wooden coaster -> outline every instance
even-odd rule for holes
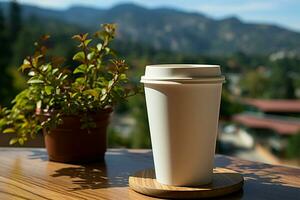
[[[184,187],[164,185],[157,182],[155,178],[155,173],[154,169],[149,169],[138,172],[132,176],[129,177],[129,186],[136,192],[150,196],[162,198],[186,199],[195,198],[204,198],[221,196],[232,193],[241,189],[243,185],[244,180],[242,175],[235,171],[230,170],[223,168],[215,168],[213,175],[213,180],[211,184],[202,186],[194,187]]]

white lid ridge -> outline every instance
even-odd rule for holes
[[[158,65],[150,65],[146,66],[145,75],[141,77],[141,82],[154,81],[186,81],[184,80],[195,81],[205,80],[209,82],[210,82],[210,78],[212,82],[224,82],[225,79],[223,75],[222,77],[220,66],[218,65],[193,64],[192,64],[162,64]]]

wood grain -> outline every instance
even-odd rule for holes
[[[221,196],[235,192],[241,189],[243,184],[243,177],[238,173],[234,171],[223,168],[215,168],[214,170],[212,183],[208,185],[195,187],[183,187],[167,185],[160,184],[155,178],[155,173],[154,169],[148,169],[140,171],[129,177],[129,186],[134,190],[142,194],[160,198],[185,199],[192,199],[201,198],[216,197]]]
[[[0,148],[0,200],[72,200],[76,199],[91,200],[97,199],[112,200],[130,200],[157,199],[137,193],[128,187],[128,177],[136,172],[144,169],[153,168],[153,162],[151,150],[138,150],[112,149],[108,151],[104,163],[86,164],[76,165],[57,163],[48,161],[47,153],[44,149],[22,148]],[[300,198],[300,169],[284,167],[246,161],[224,156],[216,156],[216,165],[237,171],[243,175],[245,180],[243,190],[223,197],[222,199],[295,199]]]

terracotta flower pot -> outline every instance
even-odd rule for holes
[[[57,127],[47,132],[44,129],[44,135],[46,148],[49,156],[49,160],[53,161],[70,163],[81,162],[88,162],[100,160],[103,160],[107,147],[106,131],[109,123],[109,119],[112,109],[106,109],[102,111],[91,115],[96,123],[97,127],[89,130],[85,129],[81,129],[81,116],[63,116],[63,123]]]

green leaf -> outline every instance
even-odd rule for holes
[[[93,39],[88,39],[84,41],[85,46],[89,46],[88,45],[92,40]]]
[[[52,70],[52,74],[54,75],[55,73],[59,71],[59,70],[60,69],[56,68]]]
[[[95,97],[98,97],[99,95],[99,90],[95,89],[90,89],[86,90],[82,93],[86,94],[91,95]]]
[[[42,105],[42,101],[40,100],[36,102],[36,107],[37,109],[41,109]]]
[[[101,94],[105,94],[107,91],[106,87],[105,89],[104,87],[101,91]]]
[[[35,84],[44,83],[44,81],[43,80],[39,80],[37,77],[33,77],[26,82],[29,84]]]
[[[22,64],[20,68],[21,71],[24,71],[26,69],[31,68],[31,65],[27,64]]]
[[[125,75],[124,73],[120,75],[120,80],[126,80],[127,78],[126,73]]]
[[[80,77],[76,79],[75,82],[79,84],[84,84],[85,80],[83,77]]]
[[[45,91],[47,95],[50,95],[54,89],[54,87],[52,86],[45,86]]]
[[[106,99],[107,95],[108,94],[104,94],[101,98],[100,101],[104,101]]]
[[[61,78],[62,81],[66,79],[68,76],[67,74],[65,75]]]
[[[20,70],[23,71],[28,68],[31,68],[31,66],[30,62],[26,59],[24,59],[23,64],[20,66]]]
[[[28,59],[24,59],[23,62],[23,64],[30,64],[30,61]]]
[[[84,52],[82,51],[81,51],[77,53],[73,56],[73,60],[80,61],[80,62],[84,62],[85,58]]]
[[[3,133],[15,133],[15,129],[11,128],[7,128],[3,130]]]
[[[88,60],[92,60],[94,57],[95,53],[93,52],[89,53],[87,56]]]
[[[19,138],[18,141],[20,145],[24,145],[24,139],[23,138]]]
[[[86,40],[86,39],[88,35],[88,33],[86,33],[82,35],[82,39],[85,40]]]
[[[9,143],[11,145],[12,145],[18,142],[18,138],[12,138]]]
[[[73,93],[71,96],[71,98],[75,98],[78,94],[79,93]]]
[[[71,38],[75,40],[81,41],[81,39],[82,39],[80,35],[75,35]]]
[[[33,66],[37,66],[40,58],[44,57],[43,56],[42,53],[41,55],[39,51],[35,56],[34,54],[34,58],[33,56],[31,60],[32,60],[32,64]]]
[[[59,95],[60,95],[61,91],[60,88],[56,88],[56,94]]]
[[[88,71],[89,71],[96,66],[92,64],[90,66],[89,64]]]
[[[98,43],[97,46],[98,51],[100,51],[101,50],[103,45],[100,43]]]
[[[0,130],[2,126],[3,128],[4,124],[5,126],[6,124],[7,123],[5,119],[3,118],[4,119],[0,119]]]
[[[60,79],[63,74],[62,71],[57,77],[57,79]]]
[[[28,74],[28,76],[35,76],[37,74],[33,71],[30,71]]]
[[[112,86],[114,83],[113,79],[112,81],[111,79],[108,84],[108,87],[112,87]]]
[[[42,65],[41,67],[42,71],[46,72],[44,71],[50,71],[52,67],[51,66],[50,64],[45,64],[47,65]]]
[[[107,54],[110,52],[110,48],[106,47],[105,50]]]
[[[73,72],[73,74],[81,73],[85,73],[86,69],[86,65],[84,64],[82,64],[78,66]]]

